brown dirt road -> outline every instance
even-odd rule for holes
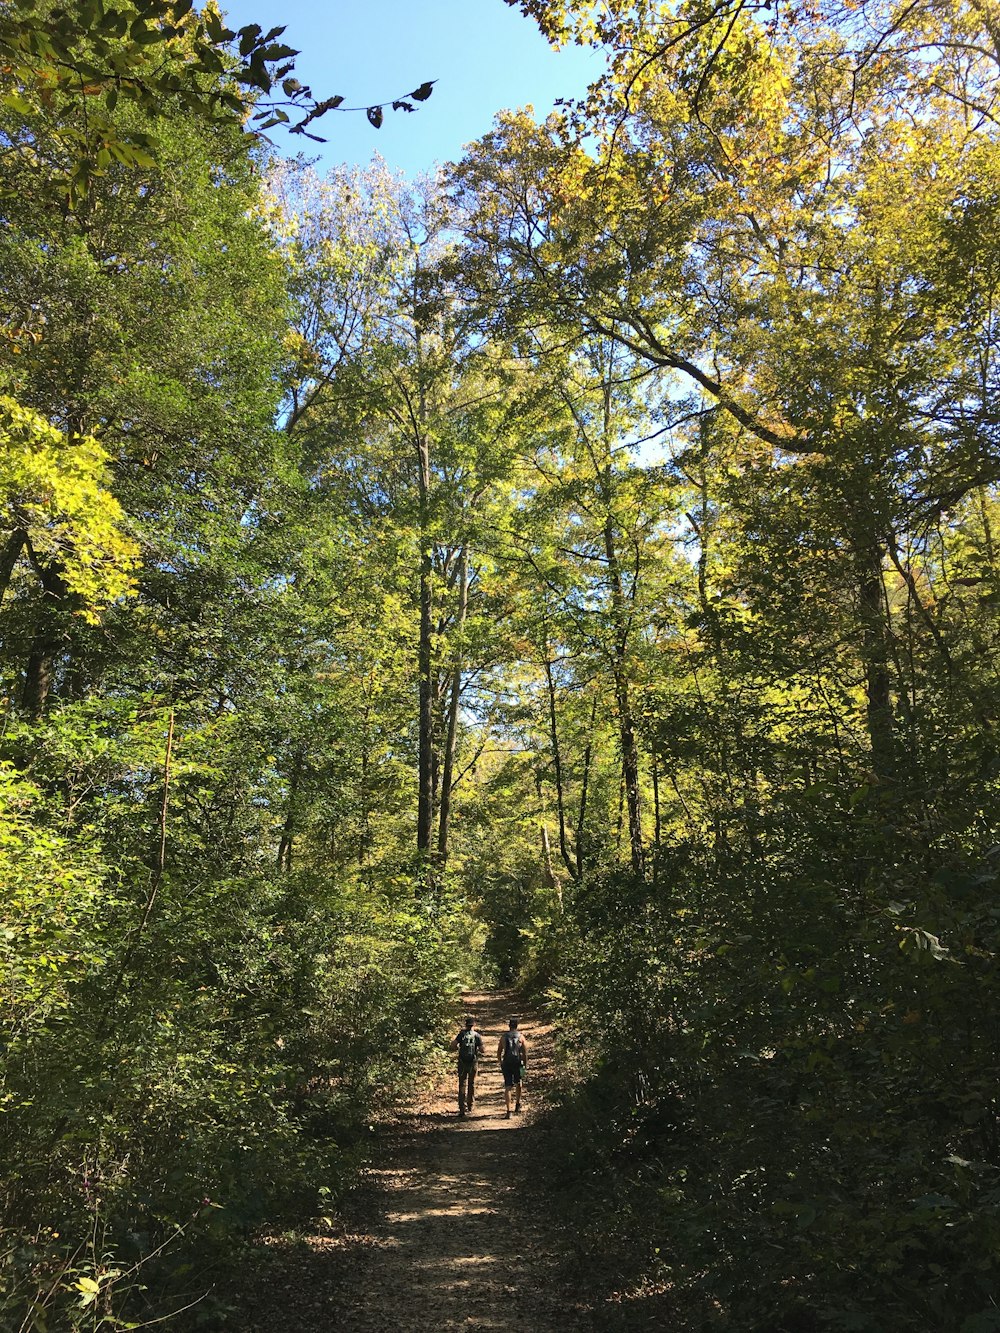
[[[503,1084],[495,1057],[498,1038],[507,1025],[509,996],[493,993],[464,996],[463,1003],[482,1033],[488,1056],[480,1064],[474,1113],[458,1120],[455,1077],[428,1091],[415,1108],[398,1116],[382,1135],[380,1147],[362,1185],[348,1203],[344,1233],[312,1235],[280,1254],[281,1242],[274,1240],[264,1269],[247,1283],[239,1327],[247,1333],[414,1333],[418,1330],[498,1330],[516,1327],[527,1333],[583,1332],[590,1324],[585,1304],[564,1288],[562,1233],[546,1207],[544,1100],[553,1069],[553,1030],[535,1016],[519,1014],[530,1054],[522,1115],[504,1119]]]

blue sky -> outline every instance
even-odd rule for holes
[[[500,0],[335,0],[329,3],[301,0],[221,0],[232,28],[255,22],[266,28],[285,24],[284,42],[301,51],[295,75],[320,98],[343,93],[347,106],[362,106],[404,95],[427,80],[437,80],[432,97],[413,114],[388,111],[382,129],[375,131],[362,113],[331,113],[313,127],[329,141],[324,145],[272,131],[279,151],[320,156],[322,164],[367,163],[377,150],[389,165],[411,177],[460,155],[462,146],[488,130],[498,110],[532,104],[539,117],[550,111],[555,98],[581,95],[602,67],[602,57],[594,50],[570,47],[553,52],[532,22]]]

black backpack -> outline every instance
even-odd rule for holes
[[[470,1066],[476,1063],[478,1048],[478,1036],[474,1029],[466,1029],[460,1033],[458,1040],[458,1056],[460,1064]]]
[[[512,1031],[504,1034],[503,1064],[507,1065],[522,1064],[523,1041],[519,1032]]]

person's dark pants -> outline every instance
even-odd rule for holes
[[[460,1064],[458,1070],[458,1108],[460,1113],[473,1110],[475,1081],[477,1069],[476,1063],[470,1066],[464,1066]]]

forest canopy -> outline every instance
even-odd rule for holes
[[[224,1326],[224,1302],[206,1294],[256,1228],[335,1206],[364,1155],[368,1120],[394,1099],[465,983],[504,983],[545,998],[568,1049],[564,1177],[589,1200],[578,1244],[669,1295],[679,1328],[983,1331],[1000,1327],[995,1253],[1000,1230],[1000,914],[998,285],[1000,280],[999,24],[981,0],[520,4],[550,39],[602,45],[608,67],[586,96],[543,118],[507,109],[459,161],[416,183],[373,165],[320,172],[262,138],[277,85],[309,125],[322,101],[294,81],[280,31],[229,30],[215,8],[75,2],[0,10],[0,694],[0,1023],[0,1321],[23,1330],[135,1327],[159,1318]]]

